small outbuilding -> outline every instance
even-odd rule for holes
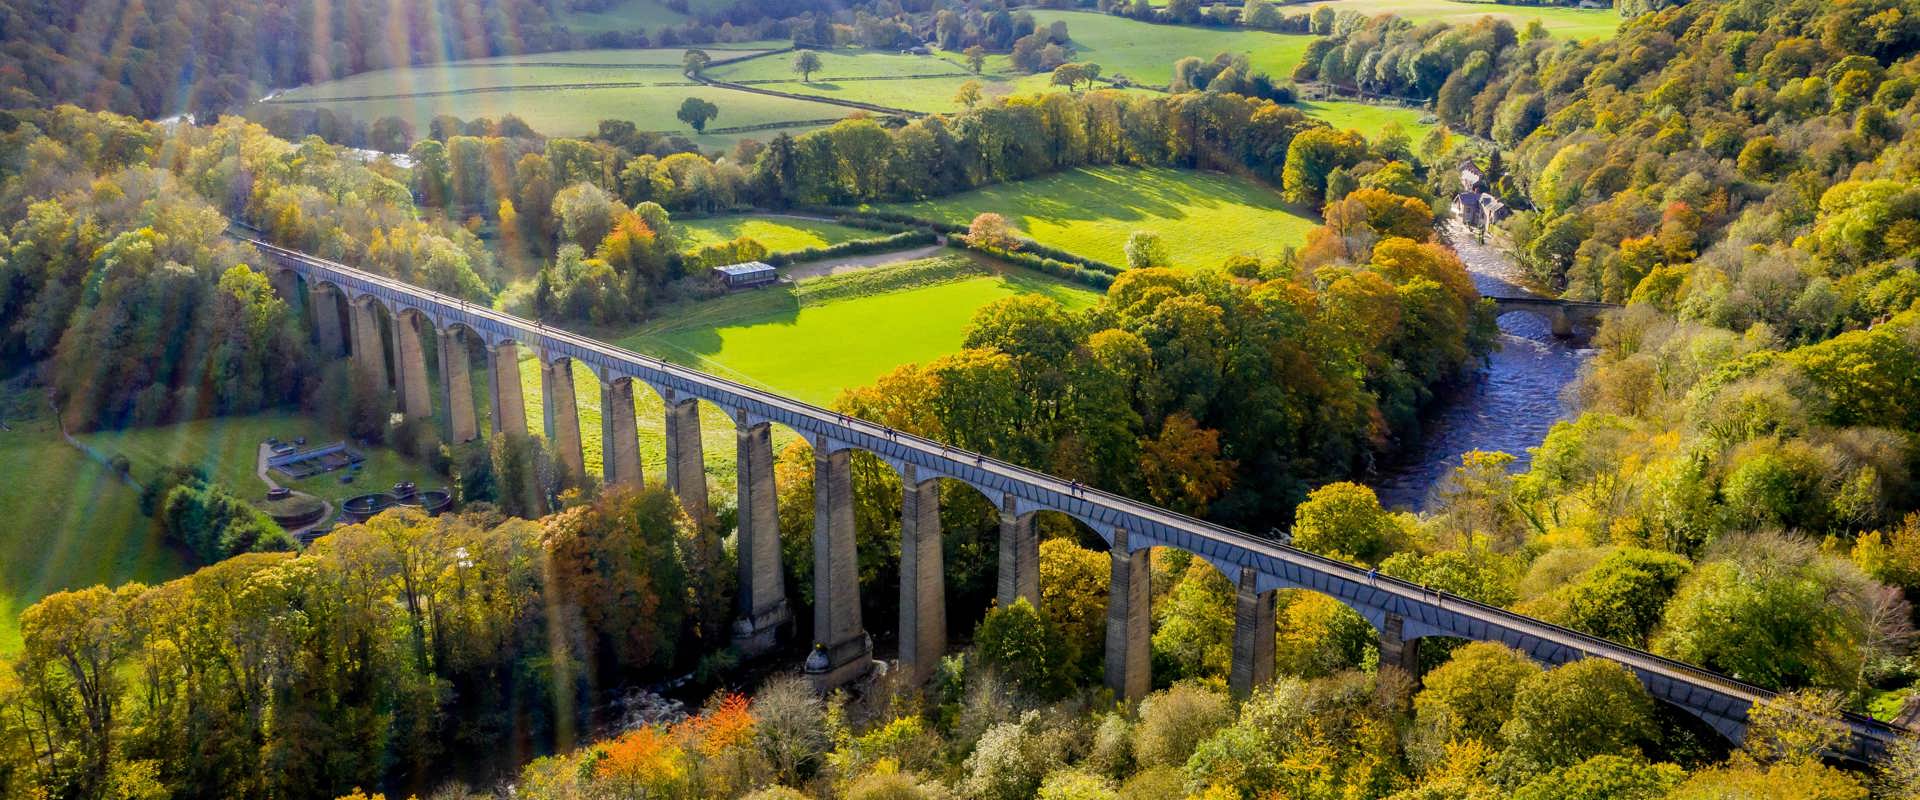
[[[778,278],[777,270],[772,266],[759,261],[714,267],[714,271],[729,289],[749,288],[774,283]]]

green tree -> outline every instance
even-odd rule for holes
[[[1820,553],[1810,543],[1777,535],[1750,535],[1725,544],[1720,554],[1695,567],[1667,605],[1660,633],[1652,641],[1655,652],[1713,668],[1759,685],[1783,689],[1818,687],[1849,689],[1858,686],[1882,617],[1875,612],[1882,593],[1850,563]]]
[[[1531,776],[1550,769],[1571,766],[1598,755],[1639,756],[1641,743],[1654,736],[1652,699],[1631,672],[1615,662],[1592,658],[1571,662],[1529,677],[1518,685],[1513,696],[1513,716],[1502,725],[1501,734],[1507,745],[1503,757],[1522,775]]]
[[[1444,742],[1465,737],[1490,745],[1498,745],[1500,729],[1514,716],[1515,689],[1544,671],[1523,653],[1494,642],[1471,642],[1456,649],[1447,662],[1428,672],[1422,679],[1422,688],[1414,697],[1416,724],[1424,737],[1436,733],[1429,741]]]
[[[793,71],[799,73],[803,76],[803,82],[811,83],[811,74],[824,68],[823,62],[818,53],[812,50],[802,50],[796,57],[793,63]]]
[[[1367,152],[1366,141],[1356,133],[1325,128],[1311,128],[1293,137],[1288,146],[1282,176],[1283,193],[1288,201],[1321,208],[1325,200],[1328,176],[1335,169],[1353,167],[1363,160]]]
[[[1371,488],[1356,483],[1336,482],[1315,489],[1296,510],[1291,534],[1294,546],[1320,554],[1364,564],[1374,564],[1406,544],[1407,534],[1400,521],[1382,507]]]
[[[1145,230],[1131,232],[1124,246],[1128,269],[1144,269],[1171,266],[1170,257],[1166,246],[1159,233]]]
[[[1069,650],[1053,623],[1024,598],[1019,598],[1011,605],[990,610],[976,629],[974,640],[983,665],[994,669],[1018,691],[1036,700],[1046,701],[1059,698],[1072,688],[1069,672]]]
[[[712,61],[711,57],[706,51],[696,48],[686,50],[683,56],[683,72],[696,77],[701,76]]]
[[[706,100],[696,97],[688,97],[683,101],[676,114],[677,119],[688,124],[697,132],[704,132],[707,123],[718,116],[720,112],[716,105]]]

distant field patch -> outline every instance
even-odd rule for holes
[[[1036,9],[1031,12],[1042,29],[1056,20],[1065,21],[1077,61],[1100,64],[1106,76],[1122,74],[1138,83],[1163,86],[1172,80],[1174,62],[1188,55],[1208,59],[1221,52],[1246,54],[1252,67],[1279,80],[1287,79],[1303,56],[1314,36],[1256,31],[1153,24],[1120,17],[1088,12]]]
[[[602,119],[625,119],[644,130],[675,132],[711,148],[725,146],[747,134],[697,133],[675,116],[685,98],[699,96],[721,109],[710,130],[774,125],[777,129],[752,132],[752,138],[769,139],[781,130],[801,128],[847,116],[853,109],[802,99],[769,96],[691,84],[677,69],[683,49],[588,51],[521,56],[519,62],[495,59],[379,71],[285,91],[261,106],[285,104],[303,108],[325,107],[368,123],[388,115],[405,119],[423,133],[434,116],[446,114],[465,119],[518,115],[536,130],[548,136],[592,135]]]
[[[1371,140],[1377,140],[1389,124],[1399,124],[1415,146],[1437,125],[1419,121],[1432,113],[1425,110],[1341,100],[1323,100],[1319,101],[1300,101],[1296,106],[1310,116],[1326,122],[1336,128],[1357,130]]]
[[[1469,24],[1482,17],[1490,16],[1507,19],[1518,29],[1523,30],[1531,20],[1538,19],[1551,34],[1577,40],[1599,37],[1610,38],[1616,33],[1621,17],[1615,9],[1582,9],[1559,6],[1524,6],[1454,0],[1329,0],[1312,4],[1312,7],[1329,6],[1337,10],[1354,10],[1368,15],[1391,13],[1418,23],[1437,20],[1453,24]],[[1289,12],[1299,10],[1294,7],[1286,7]]]
[[[686,7],[689,14],[674,10],[659,0],[619,0],[605,9],[594,11],[563,10],[559,13],[560,20],[571,32],[583,34],[648,30],[681,24],[700,14],[722,10],[734,4],[737,0],[688,0]],[[566,4],[556,4],[563,9]]]
[[[1125,265],[1124,242],[1134,230],[1158,231],[1168,246],[1175,265],[1185,267],[1215,266],[1236,253],[1276,254],[1283,246],[1298,246],[1317,221],[1300,210],[1284,204],[1277,192],[1256,182],[1227,175],[1162,168],[1100,167],[1071,170],[1032,180],[994,186],[935,200],[882,206],[886,209],[964,224],[981,212],[997,212],[1040,243],[1118,265]]]
[[[843,242],[884,237],[886,232],[857,228],[827,221],[795,217],[767,215],[727,215],[673,221],[673,229],[681,239],[682,250],[691,250],[741,237],[750,237],[762,244],[772,253],[792,252],[815,247],[824,247]]]
[[[473,59],[457,62],[461,65],[517,64],[579,64],[636,67],[665,67],[678,68],[683,62],[686,48],[676,47],[637,49],[603,49],[552,51]],[[740,42],[700,45],[715,61],[725,61],[790,46],[790,42],[783,40],[765,40],[752,42]]]
[[[906,55],[894,51],[862,50],[814,50],[823,67],[813,72],[811,79],[824,81],[842,78],[892,77],[937,74],[960,74],[968,71],[961,65],[928,55]],[[708,74],[715,79],[737,82],[800,80],[801,75],[792,68],[798,55],[791,53],[751,59],[712,68]]]

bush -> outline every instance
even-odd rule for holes
[[[1068,770],[1051,774],[1044,779],[1036,800],[1117,800],[1118,794],[1105,778],[1078,770]]]
[[[937,235],[930,230],[917,229],[900,232],[884,237],[846,241],[824,247],[813,247],[771,255],[766,260],[770,265],[781,266],[819,260],[908,249],[937,243]]]
[[[1233,710],[1226,695],[1192,683],[1182,683],[1149,696],[1141,702],[1133,749],[1136,762],[1142,767],[1177,767],[1186,763],[1200,743],[1233,721]]]
[[[1185,780],[1181,772],[1177,768],[1163,766],[1145,770],[1128,779],[1119,792],[1119,800],[1159,800],[1186,796]]]
[[[184,546],[201,564],[213,564],[240,553],[293,550],[293,543],[282,528],[264,513],[217,485],[202,483],[182,483],[171,488],[161,506],[160,517],[167,538]]]
[[[1066,749],[1064,737],[1037,712],[1029,711],[1017,722],[1004,723],[990,728],[979,738],[974,751],[965,764],[966,776],[960,788],[963,796],[980,800],[1031,800],[1039,789],[1044,776],[1063,763]]]

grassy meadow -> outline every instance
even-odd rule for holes
[[[741,136],[721,134],[696,134],[675,116],[680,104],[690,96],[712,101],[721,111],[709,127],[728,128],[792,122],[796,128],[849,115],[853,109],[801,99],[768,96],[691,84],[676,69],[685,50],[673,49],[559,52],[385,70],[288,90],[263,105],[298,104],[303,107],[323,106],[368,122],[390,115],[405,119],[422,132],[434,116],[448,114],[465,119],[518,115],[538,131],[549,136],[591,135],[602,119],[626,119],[642,129],[680,133],[709,148],[729,145]],[[718,58],[759,52],[762,48],[747,47],[736,51],[710,50]],[[768,139],[778,131],[754,132],[754,138]]]
[[[998,212],[1017,228],[1040,243],[1117,265],[1125,264],[1124,243],[1133,230],[1151,230],[1161,234],[1177,267],[1212,266],[1237,253],[1275,253],[1283,246],[1297,246],[1317,223],[1312,215],[1284,203],[1276,191],[1251,180],[1226,175],[1164,168],[1116,167],[1081,168],[1017,183],[997,185],[943,198],[882,206],[887,210],[964,223],[983,212]]]
[[[1100,64],[1105,76],[1123,75],[1138,83],[1164,86],[1172,80],[1174,62],[1188,55],[1208,59],[1221,52],[1246,54],[1252,67],[1283,81],[1290,75],[1314,37],[1258,31],[1162,25],[1088,12],[1036,9],[1031,12],[1042,29],[1056,20],[1065,21],[1077,61]]]
[[[1311,7],[1328,6],[1338,11],[1350,10],[1368,14],[1392,13],[1415,22],[1442,21],[1452,24],[1470,24],[1479,18],[1489,16],[1507,19],[1518,29],[1523,29],[1533,20],[1539,20],[1550,33],[1570,39],[1581,40],[1598,37],[1612,38],[1622,18],[1614,9],[1582,9],[1558,6],[1521,6],[1457,0],[1326,0],[1314,3]],[[1299,11],[1300,7],[1289,6],[1284,9],[1289,12]]]
[[[128,581],[160,582],[186,572],[184,557],[164,544],[160,531],[138,512],[138,490],[63,440],[42,391],[8,391],[0,397],[0,416],[6,427],[0,431],[0,476],[0,514],[8,523],[0,526],[0,657],[16,653],[21,646],[18,614],[39,598],[54,592],[97,584],[116,584]]]
[[[618,0],[605,9],[597,11],[584,11],[567,9],[565,4],[558,5],[561,20],[572,33],[587,34],[648,30],[685,23],[693,17],[670,8],[660,0]],[[688,0],[686,7],[692,15],[723,10],[738,0]]]
[[[1377,139],[1389,124],[1398,124],[1416,147],[1425,136],[1438,125],[1420,121],[1431,116],[1431,112],[1425,110],[1334,99],[1336,100],[1300,101],[1295,106],[1311,117],[1324,121],[1336,128],[1357,130],[1371,140]]]
[[[792,252],[814,247],[824,247],[848,241],[878,238],[888,235],[884,232],[852,227],[829,221],[791,216],[738,214],[673,220],[672,226],[684,252],[742,237],[753,238],[767,248],[770,253]]]

